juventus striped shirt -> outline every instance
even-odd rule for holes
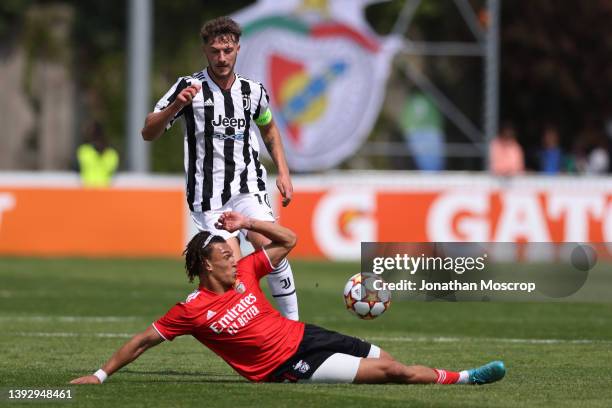
[[[223,206],[234,194],[266,191],[266,171],[259,159],[259,143],[254,129],[256,123],[265,124],[270,122],[269,98],[265,89],[261,84],[237,75],[231,89],[225,90],[219,88],[205,69],[190,76],[180,77],[165,95],[156,104],[154,112],[159,112],[171,104],[182,90],[192,84],[201,83],[202,87],[190,104],[186,106],[171,120],[166,129],[170,128],[176,119],[182,116],[184,124],[184,165],[186,176],[186,192],[188,205],[191,211],[200,212],[217,209]]]

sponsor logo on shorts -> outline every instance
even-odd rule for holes
[[[294,366],[293,364],[293,369],[303,374],[307,372],[310,368],[309,364],[306,362],[302,360],[299,360]]]

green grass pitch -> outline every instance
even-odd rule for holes
[[[68,386],[70,378],[92,373],[132,334],[142,330],[193,289],[185,278],[180,260],[61,260],[4,258],[0,263],[0,406],[19,406],[28,404],[8,400],[8,389],[70,388],[73,393],[72,403],[56,401],[44,405],[92,407],[164,406],[207,407],[227,406],[298,407],[306,406],[433,407],[612,407],[612,303],[566,303],[480,303],[394,302],[384,316],[374,321],[361,321],[346,311],[342,299],[342,289],[347,278],[359,270],[357,264],[293,262],[302,320],[367,339],[387,350],[401,361],[451,369],[469,368],[494,359],[504,359],[509,371],[504,381],[487,386],[326,385],[290,384],[251,384],[237,375],[221,360],[190,337],[179,338],[150,350],[137,361],[115,374],[102,386]]]

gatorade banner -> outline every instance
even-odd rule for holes
[[[370,132],[382,106],[391,59],[402,43],[395,37],[382,38],[375,34],[364,18],[364,7],[373,0],[336,1],[261,0],[233,16],[242,26],[241,48],[236,70],[247,77],[262,82],[268,91],[275,120],[281,132],[289,166],[296,171],[310,171],[331,168],[355,153]]]
[[[358,261],[363,242],[443,243],[462,242],[548,243],[612,243],[612,192],[609,178],[588,179],[577,177],[523,177],[515,179],[500,179],[483,175],[461,175],[449,173],[428,176],[378,172],[347,175],[294,178],[294,197],[288,208],[280,205],[281,196],[271,189],[272,202],[280,223],[298,233],[298,243],[290,256],[295,259],[303,258]],[[117,178],[115,187],[107,189],[81,189],[69,177],[43,182],[40,175],[34,174],[26,178],[0,177],[0,255],[39,256],[138,256],[179,258],[186,243],[196,232],[187,209],[181,176],[161,181],[149,177]],[[612,253],[612,244],[603,244],[603,248]],[[542,246],[530,246],[540,254]]]
[[[356,260],[360,258],[362,242],[510,242],[514,243],[563,242],[612,242],[612,196],[609,179],[593,181],[573,178],[524,178],[510,181],[481,176],[455,176],[429,177],[366,174],[356,177],[326,178],[325,187],[313,177],[307,182],[296,181],[294,197],[289,207],[279,207],[280,222],[297,233],[300,242],[292,253],[293,257]]]

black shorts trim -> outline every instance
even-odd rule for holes
[[[268,381],[275,382],[296,382],[300,380],[309,379],[322,363],[335,353],[340,353],[352,355],[358,357],[366,358],[370,352],[371,344],[360,339],[325,329],[315,325],[306,324],[303,338],[296,353],[274,370],[270,376]]]

